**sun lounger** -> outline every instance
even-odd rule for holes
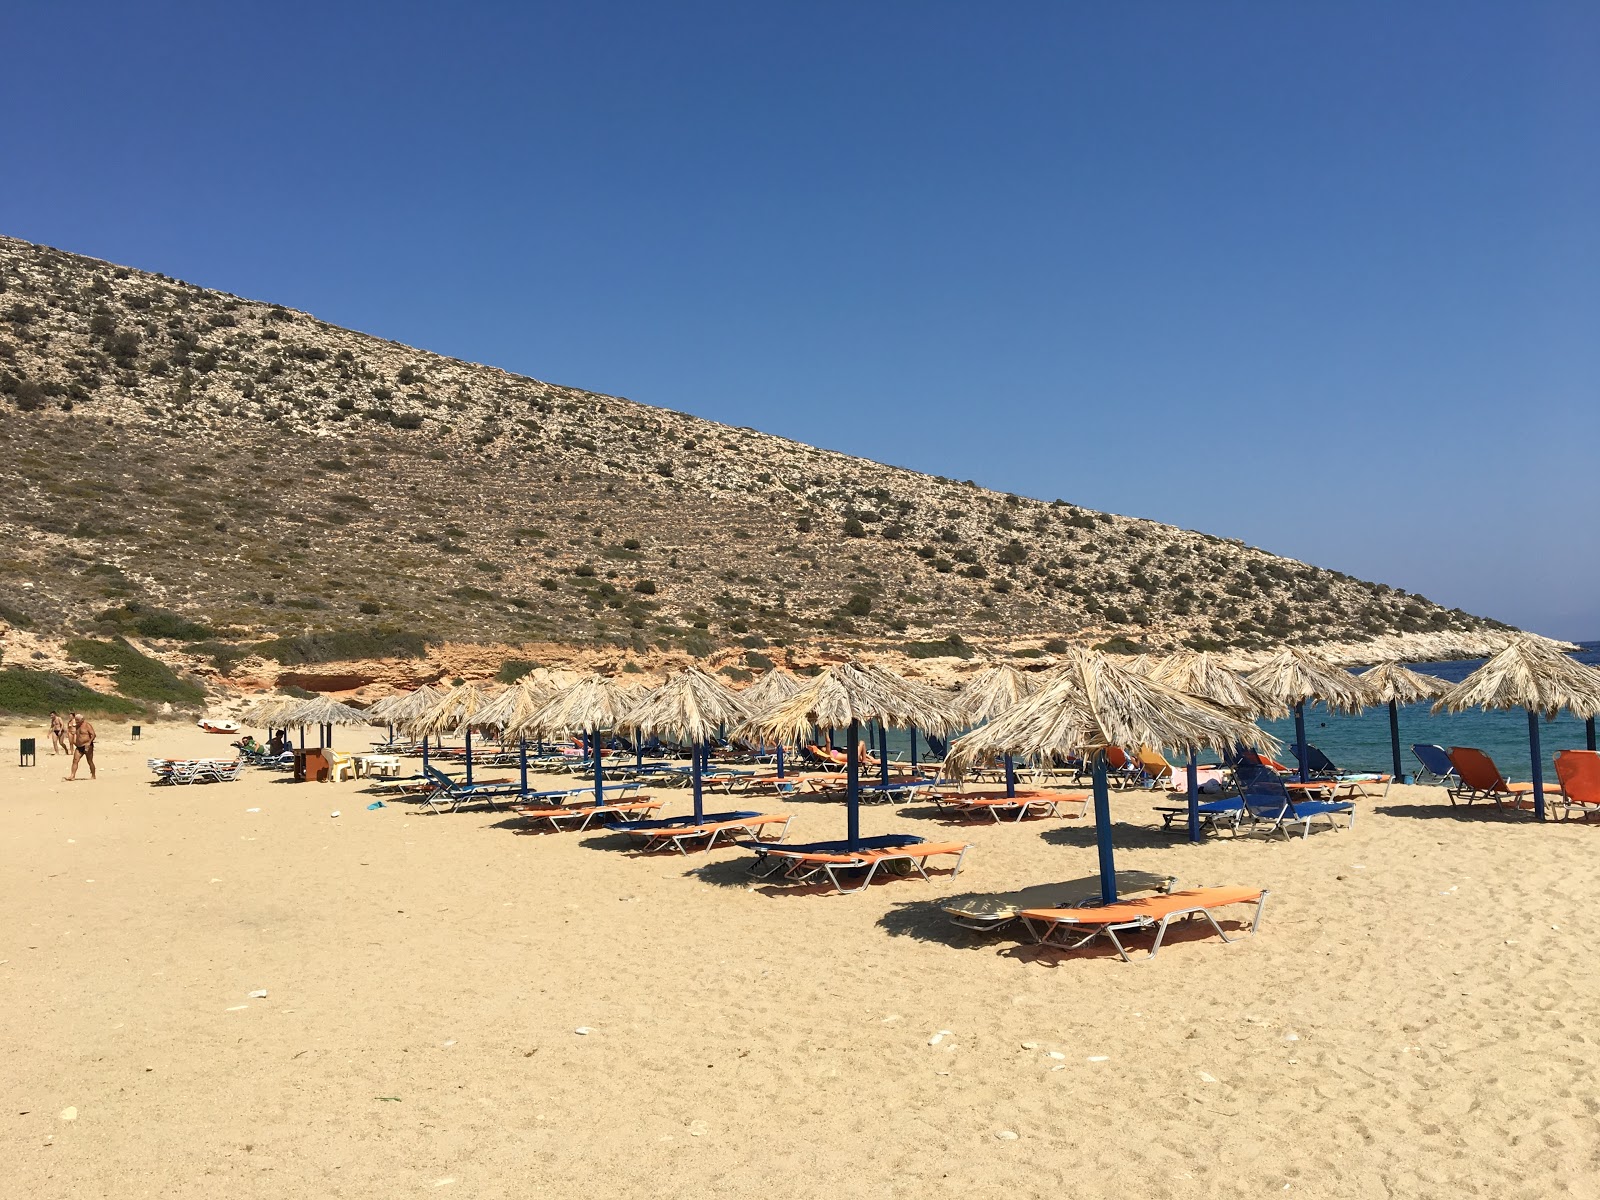
[[[1166,760],[1159,750],[1148,747],[1140,747],[1135,756],[1136,761],[1143,775],[1145,785],[1152,788],[1170,785],[1175,776],[1173,765]]]
[[[1196,806],[1202,830],[1215,829],[1220,825],[1228,825],[1236,835],[1245,814],[1245,804],[1241,798],[1235,796],[1201,802]],[[1186,830],[1189,808],[1186,802],[1182,804],[1157,805],[1154,810],[1162,816],[1163,830],[1175,831],[1180,821]]]
[[[691,816],[690,823],[651,827],[651,822],[631,823],[615,827],[644,840],[642,852],[649,853],[670,849],[680,854],[688,854],[695,843],[705,842],[699,849],[708,853],[720,841],[729,841],[742,834],[758,843],[769,844],[782,842],[792,818],[789,814],[744,813],[722,816],[719,820],[710,815],[695,823]]]
[[[541,802],[512,804],[509,809],[512,813],[529,821],[532,826],[544,824],[554,831],[573,829],[583,832],[598,822],[603,825],[616,820],[631,821],[648,819],[662,806],[662,802],[648,797],[596,804],[592,802],[572,804]],[[534,793],[534,797],[569,796],[574,792]]]
[[[1348,827],[1353,826],[1355,812],[1353,804],[1348,801],[1297,799],[1292,795],[1291,788],[1280,781],[1261,779],[1250,784],[1241,799],[1247,815],[1254,823],[1268,825],[1266,833],[1281,832],[1287,841],[1291,838],[1290,827],[1296,825],[1302,826],[1302,838],[1308,837],[1312,822],[1318,817],[1326,818],[1330,827],[1337,828],[1336,816],[1345,816]]]
[[[1108,939],[1124,962],[1149,962],[1157,955],[1172,921],[1194,917],[1203,918],[1224,942],[1240,941],[1240,934],[1230,938],[1212,914],[1216,909],[1235,904],[1255,904],[1247,936],[1256,933],[1268,890],[1240,887],[1220,887],[1195,889],[1125,900],[1107,906],[1054,909],[1024,909],[1020,915],[1037,943],[1075,949],[1103,936]],[[1155,937],[1148,954],[1138,960],[1131,957],[1119,934],[1154,930]]]
[[[1556,753],[1555,770],[1561,787],[1560,798],[1555,802],[1561,807],[1563,818],[1570,818],[1575,806],[1580,810],[1582,819],[1587,820],[1590,815],[1600,814],[1600,752],[1581,750],[1567,750]]]
[[[1488,799],[1493,801],[1497,809],[1503,810],[1508,806],[1514,810],[1532,806],[1533,783],[1509,783],[1484,751],[1475,748],[1453,747],[1449,751],[1449,758],[1458,775],[1457,785],[1446,789],[1452,804],[1460,802],[1470,807],[1477,800]]]
[[[1415,780],[1420,784],[1429,784],[1453,787],[1459,784],[1459,776],[1446,749],[1441,746],[1426,744],[1412,744],[1411,750],[1420,767]]]
[[[880,801],[888,802],[913,800],[923,793],[931,791],[936,785],[938,781],[932,778],[913,778],[915,779],[892,780],[888,783],[876,782],[864,782],[860,784],[861,800],[865,803]]]
[[[1078,818],[1083,816],[1091,796],[1086,792],[1056,792],[1040,789],[1018,789],[1011,798],[1001,793],[949,794],[941,798],[941,804],[956,815],[978,821],[986,819],[999,823],[1004,820],[1019,822],[1029,817],[1051,817]]]
[[[958,897],[942,905],[952,924],[986,934],[1003,930],[1020,918],[1022,911],[1030,909],[1079,908],[1096,906],[1099,902],[1100,882],[1098,875],[1051,884],[1037,885],[1007,893]],[[1118,871],[1116,877],[1119,894],[1126,896],[1147,892],[1170,893],[1176,886],[1176,878],[1142,871]]]
[[[783,860],[782,878],[787,882],[804,883],[826,879],[840,894],[852,894],[866,889],[881,870],[890,873],[902,868],[926,880],[928,859],[940,856],[953,856],[956,860],[950,873],[952,878],[959,873],[970,843],[932,843],[920,840],[895,845],[879,845],[867,849],[864,839],[852,850],[839,843],[832,850],[800,847],[770,847],[762,851],[768,859]],[[860,872],[859,881],[851,885],[843,877]]]
[[[424,774],[435,787],[424,794],[427,803],[434,812],[455,811],[460,805],[481,799],[492,809],[497,808],[496,799],[505,797],[522,795],[521,785],[516,780],[498,779],[478,781],[471,784],[456,780],[431,765],[425,769]]]

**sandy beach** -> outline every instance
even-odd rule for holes
[[[843,898],[753,884],[742,851],[638,858],[602,832],[525,836],[503,815],[477,809],[439,817],[402,800],[373,811],[360,784],[295,786],[259,770],[232,784],[151,788],[146,756],[224,752],[227,741],[177,724],[148,727],[141,743],[103,723],[99,781],[68,784],[46,748],[35,769],[15,765],[16,726],[0,731],[0,820],[3,824],[0,1075],[6,1193],[17,1197],[776,1196],[1329,1197],[1600,1196],[1599,910],[1589,895],[1600,829],[1452,813],[1441,790],[1403,786],[1364,806],[1353,829],[1294,841],[1224,835],[1197,848],[1158,832],[1148,793],[1115,796],[1120,868],[1176,875],[1181,885],[1250,884],[1272,889],[1259,936],[1236,945],[1176,937],[1150,966],[1125,965],[1103,951],[1067,955],[951,928],[939,910],[947,899],[1093,875],[1092,826],[1084,819],[953,828],[923,806],[868,808],[863,831],[961,836],[975,845],[961,877],[895,881]],[[753,805],[795,814],[791,841],[840,836],[839,804]],[[666,792],[669,814],[688,807],[682,790]]]

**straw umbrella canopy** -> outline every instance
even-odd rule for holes
[[[290,696],[269,694],[259,699],[247,708],[243,716],[247,723],[261,725],[270,729],[289,724],[284,718],[287,713],[300,706],[302,700]]]
[[[1287,705],[1262,693],[1238,674],[1226,668],[1207,651],[1180,650],[1160,660],[1148,672],[1151,678],[1241,716],[1277,718],[1288,715]]]
[[[751,713],[763,711],[792,696],[801,689],[801,682],[787,671],[773,667],[740,693],[741,700]],[[781,739],[776,742],[776,771],[780,779],[784,777],[784,745]]]
[[[670,676],[663,685],[640,698],[618,724],[618,728],[647,736],[664,736],[692,747],[691,773],[694,816],[697,823],[703,819],[702,772],[704,747],[716,738],[721,730],[741,724],[749,718],[750,712],[741,696],[700,668],[691,666]]]
[[[1470,708],[1500,709],[1523,708],[1527,713],[1536,817],[1543,819],[1545,815],[1542,754],[1540,748],[1538,717],[1552,718],[1564,708],[1585,719],[1600,714],[1600,673],[1588,668],[1536,635],[1520,633],[1481,667],[1445,691],[1432,708],[1434,712],[1458,713]]]
[[[508,731],[520,725],[535,713],[549,697],[553,690],[548,679],[548,673],[536,674],[530,672],[484,703],[472,714],[471,727],[498,732],[503,737],[511,736]],[[521,788],[525,793],[528,789],[526,739],[518,735],[519,763]]]
[[[1409,669],[1397,661],[1385,661],[1356,676],[1372,704],[1387,704],[1391,737],[1393,777],[1395,782],[1402,782],[1404,773],[1402,761],[1398,711],[1399,707],[1437,698],[1449,688],[1448,682],[1436,676],[1419,673]]]
[[[1336,666],[1320,655],[1300,647],[1284,647],[1246,677],[1246,681],[1262,695],[1293,708],[1296,728],[1296,751],[1299,761],[1299,776],[1302,783],[1309,779],[1303,709],[1308,701],[1321,701],[1333,712],[1356,714],[1366,707],[1368,699],[1363,687],[1350,672]]]
[[[298,702],[295,706],[284,710],[278,719],[301,726],[316,725],[319,730],[319,744],[329,747],[332,743],[331,728],[336,725],[370,725],[371,719],[367,712],[324,696],[318,696]]]
[[[985,755],[1006,754],[1056,758],[1081,757],[1092,759],[1097,841],[1104,902],[1115,902],[1116,888],[1105,752],[1112,746],[1143,745],[1181,749],[1224,748],[1240,743],[1261,749],[1276,743],[1252,723],[1149,677],[1115,664],[1098,652],[1074,648],[1040,691],[952,744],[946,765],[958,773]]]
[[[1226,668],[1208,653],[1184,649],[1176,652],[1152,665],[1148,672],[1150,677],[1179,691],[1203,700],[1237,716],[1250,718],[1287,716],[1288,708],[1281,702],[1261,693],[1238,674]],[[1202,838],[1199,809],[1198,752],[1192,748],[1187,756],[1186,787],[1188,810],[1188,832],[1191,842],[1199,842]]]
[[[424,739],[424,762],[426,766],[426,741],[430,736],[465,733],[465,777],[468,784],[473,782],[472,730],[475,724],[475,714],[490,700],[488,694],[477,685],[468,683],[435,693],[436,698],[433,704],[416,715],[407,717],[403,723],[413,734],[421,734]]]
[[[603,803],[603,772],[599,733],[603,729],[615,729],[636,702],[628,689],[601,675],[591,674],[553,693],[536,712],[506,732],[542,737],[567,737],[579,732],[588,736],[593,765],[595,804]]]
[[[979,725],[1008,711],[1037,690],[1039,683],[1009,664],[992,664],[963,683],[955,700],[970,724]],[[1003,755],[1007,797],[1015,797],[1015,775],[1012,755]]]
[[[940,736],[962,726],[964,718],[948,697],[927,686],[907,679],[884,668],[858,663],[832,664],[804,684],[796,693],[755,714],[744,729],[762,736],[798,744],[811,741],[815,730],[847,730],[847,847],[854,848],[859,841],[859,744],[861,725],[875,720],[886,727],[919,728]]]

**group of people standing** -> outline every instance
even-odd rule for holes
[[[96,734],[94,725],[82,713],[72,712],[64,720],[60,713],[52,710],[50,714],[50,730],[52,753],[71,753],[72,762],[66,781],[75,781],[80,763],[87,763],[90,779],[97,778],[94,757]]]

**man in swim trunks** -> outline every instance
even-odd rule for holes
[[[74,781],[80,761],[87,761],[91,779],[97,778],[94,759],[95,729],[91,722],[80,714],[73,712],[70,727],[70,734],[73,747],[73,760],[67,781]]]
[[[49,727],[53,754],[70,752],[69,746],[66,736],[65,724],[57,711],[51,709]]]

